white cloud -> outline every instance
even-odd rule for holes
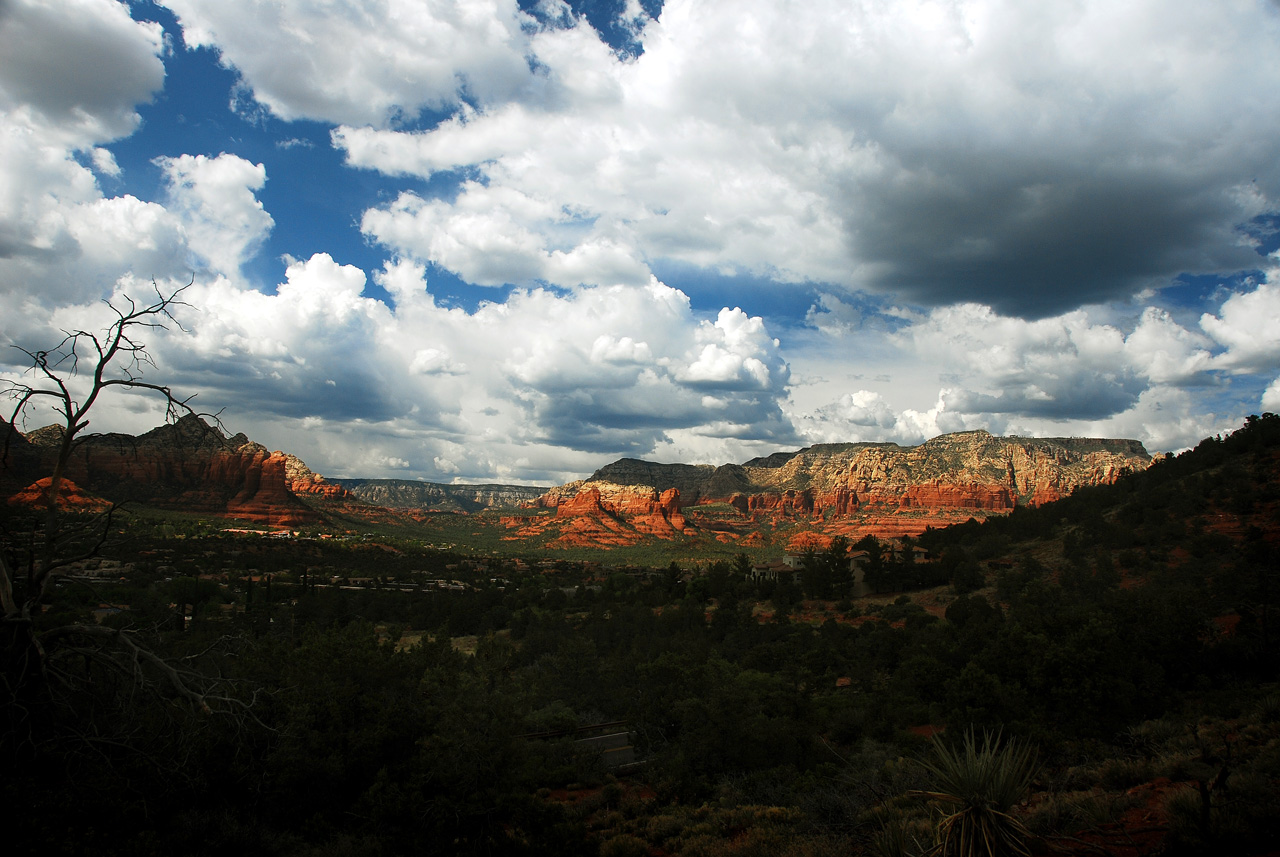
[[[156,24],[132,21],[127,6],[110,0],[70,0],[61,3],[10,0],[0,18],[0,162],[0,332],[12,336],[32,326],[15,324],[36,309],[43,311],[61,301],[106,295],[118,277],[137,267],[162,277],[172,272],[182,253],[172,245],[176,234],[171,224],[130,197],[105,201],[92,173],[76,157],[83,152],[102,175],[117,176],[120,170],[102,144],[131,133],[137,126],[136,104],[150,99],[164,82],[162,30]]]
[[[95,147],[92,151],[91,156],[94,167],[98,172],[108,177],[117,178],[121,175],[121,170],[114,156],[109,150],[99,147]]]
[[[0,105],[9,110],[19,107],[5,119],[39,131],[58,146],[73,149],[124,136],[137,127],[136,103],[147,100],[163,83],[164,69],[159,57],[163,48],[163,33],[158,24],[132,20],[126,5],[110,0],[9,0],[0,14],[0,53],[6,60],[0,67]]]
[[[1134,402],[1144,386],[1138,370],[1127,358],[1125,339],[1119,330],[1106,325],[1092,325],[1083,311],[1031,322],[1001,315],[982,305],[965,304],[932,311],[926,321],[900,333],[917,357],[946,368],[954,380],[945,400],[949,411],[963,413],[1027,414],[1048,418],[1101,417],[1121,411]]]
[[[1257,339],[1241,330],[1241,325],[1201,325],[1232,347],[1215,354],[1216,344],[1202,333],[1182,327],[1164,310],[1149,305],[1138,316],[1127,333],[1116,324],[1097,321],[1084,309],[1034,322],[1002,315],[982,305],[963,304],[930,311],[927,316],[893,333],[881,334],[899,350],[885,360],[899,369],[935,366],[936,387],[918,376],[909,387],[888,383],[884,392],[863,389],[802,412],[790,406],[798,430],[812,441],[877,440],[916,443],[942,432],[983,428],[998,434],[1126,436],[1139,438],[1153,449],[1177,449],[1238,423],[1244,414],[1211,412],[1193,397],[1193,391],[1222,385],[1221,370],[1243,354],[1258,356]],[[1241,322],[1246,307],[1262,313],[1257,292],[1226,297],[1221,317]],[[831,341],[855,348],[865,334],[819,320]],[[1265,329],[1254,324],[1255,335]]]
[[[1200,326],[1219,343],[1226,347],[1226,351],[1215,359],[1214,366],[1234,371],[1270,371],[1280,368],[1280,285],[1270,282],[1262,282],[1252,291],[1233,294],[1224,301],[1217,315],[1206,313],[1200,319]]]
[[[267,177],[265,167],[224,152],[213,159],[202,155],[157,158],[155,162],[162,170],[168,184],[169,209],[183,222],[189,248],[215,272],[233,275],[255,253],[275,223],[253,192],[262,189]]]
[[[309,119],[378,126],[415,117],[422,108],[451,109],[464,94],[487,102],[511,97],[529,82],[522,25],[531,22],[518,12],[515,0],[386,0],[377,4],[299,0],[285,4],[263,0],[166,0],[165,4],[177,13],[187,46],[218,49],[224,64],[240,71],[258,101],[283,119]]]
[[[267,168],[231,153],[160,158],[169,191],[162,204],[102,191],[128,180],[105,145],[137,128],[136,109],[163,85],[163,33],[114,0],[9,0],[0,24],[0,335],[32,337],[83,318],[102,295],[188,279],[192,256],[211,269],[191,291],[193,338],[163,337],[156,351],[177,381],[232,409],[252,436],[299,453],[327,472],[364,476],[408,463],[412,475],[490,480],[580,476],[617,453],[720,462],[808,440],[894,439],[907,444],[962,427],[1033,433],[1133,434],[1161,449],[1231,426],[1195,391],[1274,378],[1280,368],[1275,277],[1225,299],[1193,329],[1156,304],[1174,273],[1259,267],[1259,256],[1234,228],[1280,201],[1280,87],[1275,4],[1083,0],[1067,6],[1033,6],[1008,0],[779,4],[762,0],[673,0],[650,22],[633,0],[620,13],[644,52],[615,54],[591,28],[548,0],[533,18],[511,1],[171,0],[189,45],[212,47],[268,112],[336,124],[331,139],[353,167],[424,179],[362,213],[361,230],[393,257],[373,278],[393,299],[385,305],[366,293],[366,273],[321,252],[291,264],[274,295],[249,289],[240,272],[274,225],[259,199]],[[668,266],[760,275],[820,296],[808,320],[823,332],[789,330],[733,307],[707,319],[650,272]],[[477,285],[518,285],[510,297],[469,311],[437,305],[424,278],[432,262]],[[791,358],[840,370],[822,383],[792,374]],[[1142,290],[1149,307],[1134,318],[1107,304]],[[137,405],[119,420],[156,416]],[[1276,404],[1276,381],[1260,397]]]
[[[620,237],[584,224],[567,211],[552,209],[547,203],[511,189],[494,189],[469,181],[452,205],[439,200],[428,201],[406,192],[385,209],[370,209],[363,214],[362,229],[377,241],[410,258],[434,262],[479,285],[531,285],[540,281],[569,286],[587,283],[645,285],[651,276],[643,263],[637,262]],[[558,233],[568,249],[546,246],[549,234]]]
[[[897,335],[919,357],[945,367],[956,382],[946,399],[949,410],[962,413],[1004,413],[1055,419],[1099,419],[1128,409],[1148,386],[1205,383],[1211,360],[1208,339],[1177,324],[1167,312],[1153,306],[1145,309],[1128,335],[1111,324],[1093,322],[1085,310],[1033,321],[1000,315],[988,307],[966,304],[933,310],[926,320]]]
[[[1205,337],[1181,327],[1166,311],[1153,307],[1146,307],[1135,329],[1125,340],[1126,355],[1137,370],[1153,384],[1180,384],[1192,382],[1210,367],[1211,356],[1208,349],[1211,344]]]
[[[714,325],[704,322],[698,332],[698,339],[704,343],[695,360],[677,373],[677,379],[697,387],[751,390],[782,390],[789,377],[789,371],[777,354],[778,341],[768,337],[762,319],[749,317],[739,308],[723,308]]]
[[[129,195],[99,199],[64,208],[61,226],[74,242],[86,265],[122,275],[135,270],[144,277],[153,274],[163,277],[181,267],[181,252],[185,237],[182,226],[169,210],[159,204],[141,201]]]
[[[183,296],[194,306],[182,319],[192,336],[168,336],[156,354],[178,388],[202,390],[201,399],[227,405],[231,427],[264,432],[259,441],[288,447],[323,472],[354,476],[393,457],[414,463],[411,475],[479,480],[559,478],[570,463],[583,473],[620,454],[701,455],[712,449],[756,450],[765,439],[792,441],[794,433],[778,406],[786,391],[788,368],[762,320],[728,308],[712,320],[697,318],[684,294],[655,281],[640,289],[618,286],[583,288],[560,294],[540,288],[515,292],[504,302],[485,303],[472,312],[438,306],[412,263],[393,264],[377,274],[378,283],[396,296],[394,309],[365,294],[364,272],[320,254],[292,264],[274,296],[245,289],[228,278],[198,283]],[[711,377],[697,370],[710,348],[724,361],[723,371]],[[438,458],[450,466],[438,471],[429,463]],[[343,439],[362,448],[342,452]],[[292,424],[299,434],[279,435]]]
[[[1258,83],[1280,77],[1280,62],[1269,48],[1280,31],[1280,16],[1260,4],[1128,3],[1122,12],[1100,0],[1047,11],[1011,2],[807,4],[802,12],[772,3],[676,3],[643,29],[644,55],[626,62],[612,55],[586,25],[530,31],[527,51],[540,62],[537,82],[514,100],[482,101],[429,131],[414,132],[342,126],[333,137],[353,165],[422,176],[462,167],[482,175],[453,202],[432,201],[418,240],[385,227],[396,206],[365,219],[368,232],[387,246],[490,281],[499,274],[478,268],[474,254],[453,255],[426,240],[439,225],[452,235],[480,210],[510,228],[522,261],[564,246],[563,211],[591,221],[589,241],[602,234],[638,265],[665,258],[710,268],[892,291],[932,305],[970,299],[1018,314],[1038,315],[1130,294],[1186,271],[1233,270],[1253,266],[1258,258],[1234,229],[1280,201],[1280,166],[1266,145],[1280,130],[1280,89]],[[528,264],[511,268],[510,276],[530,276]]]
[[[207,397],[237,408],[286,417],[357,418],[375,422],[402,416],[418,404],[428,413],[434,412],[428,395],[416,400],[410,387],[400,381],[408,366],[403,343],[389,341],[391,313],[385,305],[363,296],[366,274],[351,266],[340,265],[326,254],[290,265],[274,296],[246,289],[223,277],[210,282],[199,280],[184,297],[196,309],[182,318],[193,335],[165,349],[167,364],[190,384],[209,391]]]
[[[591,348],[590,359],[592,363],[630,364],[641,365],[652,362],[653,354],[647,342],[642,341],[638,342],[629,336],[618,337],[612,334],[605,333],[596,338]]]
[[[1275,413],[1280,412],[1280,377],[1277,377],[1264,391],[1260,400],[1260,407],[1262,411]]]
[[[409,371],[414,374],[438,374],[461,375],[467,373],[467,368],[465,364],[455,364],[447,352],[438,348],[425,348],[417,351],[409,367]]]
[[[1240,426],[1244,415],[1208,412],[1185,390],[1163,386],[1154,386],[1142,393],[1133,407],[1106,420],[1093,422],[1075,422],[1064,425],[1064,434],[1075,436],[1116,437],[1136,438],[1142,441],[1149,451],[1176,451],[1191,447],[1207,436],[1230,431]]]

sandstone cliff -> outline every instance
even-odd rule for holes
[[[108,501],[87,493],[70,480],[63,480],[59,490],[58,506],[65,510],[81,512],[99,512],[105,510],[112,504]],[[11,505],[47,508],[49,487],[52,481],[51,477],[44,477],[10,496],[7,501]]]
[[[965,513],[1006,513],[1019,504],[1036,505],[1062,497],[1078,486],[1114,482],[1123,472],[1144,469],[1152,459],[1137,440],[996,437],[982,430],[940,436],[914,448],[885,443],[827,444],[726,466],[667,465],[624,459],[603,468],[587,479],[550,490],[535,505],[557,509],[558,514],[595,514],[595,505],[604,513],[627,516],[653,513],[648,509],[660,492],[675,490],[677,504],[686,508],[726,502],[744,516],[766,515],[829,520],[896,515],[896,521],[882,520],[880,530],[889,535],[923,531],[925,526],[965,520]]]
[[[356,499],[353,494],[335,480],[331,481],[309,469],[302,460],[291,454],[278,452],[284,460],[286,483],[290,491],[297,495],[315,495],[338,500],[349,500]]]
[[[295,478],[304,483],[297,459],[252,442],[243,433],[228,437],[196,416],[186,416],[173,424],[162,426],[137,437],[118,433],[87,437],[68,464],[67,477],[87,490],[115,502],[134,501],[157,506],[218,514],[288,528],[318,522],[319,514],[301,502],[290,486],[291,459]],[[26,434],[25,440],[43,467],[50,468],[63,432],[59,427],[51,426]],[[310,485],[320,485],[325,481],[311,473]]]
[[[572,498],[557,506],[557,517],[561,518],[582,515],[601,516],[605,515],[624,516],[635,529],[657,535],[684,531],[687,522],[681,511],[681,499],[678,489],[669,488],[661,493],[654,487],[620,485],[604,482],[595,482],[575,494]]]

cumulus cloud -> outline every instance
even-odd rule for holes
[[[1125,355],[1137,372],[1153,384],[1187,385],[1205,379],[1205,373],[1212,364],[1210,349],[1212,343],[1204,336],[1181,327],[1168,312],[1155,307],[1147,307],[1142,314],[1136,327],[1125,339]]]
[[[1275,276],[1215,298],[1197,326],[1161,308],[1160,289],[1179,273],[1258,269],[1261,228],[1280,198],[1278,32],[1275,4],[1093,1],[1043,8],[1007,0],[813,2],[801,8],[758,0],[671,0],[653,21],[631,0],[613,23],[618,50],[556,0],[525,13],[514,0],[388,0],[382,3],[171,0],[188,47],[210,47],[239,78],[238,91],[278,118],[327,122],[348,166],[406,180],[356,218],[366,239],[390,258],[381,271],[361,270],[323,252],[291,263],[276,289],[256,290],[242,272],[275,224],[260,200],[268,168],[233,153],[161,157],[162,199],[103,193],[129,180],[106,145],[138,127],[136,109],[164,84],[164,33],[114,0],[9,0],[0,22],[0,334],[34,336],[83,319],[100,296],[184,281],[200,266],[187,337],[161,337],[156,350],[178,382],[230,407],[253,437],[300,452],[324,471],[355,476],[402,469],[426,478],[535,479],[579,476],[616,454],[721,462],[807,440],[920,440],[953,429],[1136,435],[1157,448],[1188,444],[1239,416],[1214,413],[1197,391],[1231,387],[1238,401],[1280,373]],[[708,317],[652,269],[753,275],[817,299],[803,332],[730,306]],[[465,309],[438,304],[425,277],[436,265],[470,284],[517,287],[506,298]],[[824,400],[799,402],[820,384],[792,374],[791,356],[846,364]],[[290,129],[266,152],[283,159],[300,138]],[[1140,291],[1148,307],[1136,314],[1117,306]],[[1276,382],[1259,399],[1275,404]]]
[[[1280,285],[1269,281],[1261,283],[1252,291],[1232,294],[1222,305],[1218,314],[1204,313],[1199,324],[1217,342],[1226,347],[1226,351],[1215,359],[1215,366],[1233,371],[1269,371],[1280,365],[1280,312]]]
[[[433,225],[480,205],[517,226],[522,242],[546,252],[564,238],[555,227],[562,210],[586,215],[638,261],[672,259],[719,270],[752,271],[790,282],[818,281],[894,293],[928,306],[975,300],[1008,314],[1038,318],[1164,285],[1180,272],[1246,270],[1259,260],[1241,226],[1278,206],[1280,169],[1267,144],[1280,128],[1280,90],[1257,82],[1276,79],[1280,63],[1270,49],[1280,31],[1276,9],[1244,1],[1211,7],[1195,4],[1085,2],[1052,11],[1001,0],[807,5],[803,14],[771,3],[677,3],[643,29],[644,55],[626,62],[605,49],[585,24],[530,31],[527,50],[539,60],[539,85],[510,100],[484,102],[425,132],[341,126],[333,137],[353,165],[413,176],[465,168],[483,175],[484,197],[430,203]],[[369,230],[390,247],[451,266],[446,254],[388,230]],[[554,215],[520,216],[501,192],[512,191]]]
[[[893,360],[901,367],[935,366],[936,387],[917,379],[911,389],[880,392],[862,389],[806,410],[791,409],[797,427],[809,440],[890,440],[913,444],[943,432],[982,428],[997,433],[1018,433],[1036,436],[1086,434],[1137,437],[1155,449],[1177,449],[1238,423],[1244,413],[1216,413],[1192,396],[1195,390],[1226,387],[1223,372],[1242,365],[1270,373],[1280,369],[1280,360],[1258,344],[1269,342],[1265,316],[1260,326],[1248,312],[1265,313],[1270,295],[1266,284],[1251,292],[1225,295],[1218,315],[1206,314],[1200,326],[1213,336],[1182,326],[1167,311],[1150,305],[1127,324],[1107,319],[1107,310],[1076,311],[1034,321],[1003,315],[984,305],[964,304],[931,310],[926,316],[882,337],[898,350]],[[860,335],[829,324],[824,328],[839,346],[857,347]],[[1262,400],[1275,396],[1270,387]]]
[[[1179,326],[1166,311],[1153,307],[1145,309],[1128,335],[1112,324],[1093,322],[1087,312],[1078,310],[1059,316],[1032,321],[1002,315],[983,305],[965,304],[931,311],[927,319],[899,335],[918,356],[947,367],[957,385],[945,398],[949,410],[964,413],[1014,414],[1052,419],[1101,419],[1133,407],[1141,393],[1153,384],[1204,384],[1211,359],[1207,338]]]
[[[0,11],[0,52],[6,59],[0,71],[0,104],[16,112],[7,119],[41,132],[66,147],[77,148],[129,134],[139,121],[134,106],[162,86],[165,71],[159,57],[163,48],[163,34],[159,24],[133,21],[126,6],[111,0],[70,0],[54,3],[43,0],[9,0]]]
[[[1275,413],[1280,412],[1280,376],[1271,382],[1263,393],[1260,402],[1261,411]]]
[[[365,211],[361,227],[368,235],[408,257],[430,261],[455,272],[469,282],[479,285],[531,285],[542,282],[571,286],[587,283],[644,285],[650,278],[647,266],[637,262],[615,237],[595,231],[568,212],[551,210],[546,203],[509,189],[492,189],[468,182],[456,202],[428,201],[412,193],[404,193],[387,208]],[[570,235],[576,232],[567,249],[547,248],[540,227]]]
[[[692,429],[710,436],[757,437],[791,433],[783,424],[777,400],[784,395],[789,370],[760,318],[749,318],[740,309],[723,309],[715,321],[696,321],[685,295],[654,280],[642,290],[616,286],[580,290],[563,299],[541,290],[518,294],[500,308],[491,304],[476,315],[486,320],[495,314],[547,321],[507,333],[514,346],[505,364],[514,395],[530,413],[547,441],[573,448],[642,454],[669,440],[673,429]],[[562,331],[574,331],[567,342]]]
[[[176,385],[228,406],[230,416],[264,428],[267,443],[285,426],[311,427],[288,442],[322,457],[308,463],[336,474],[359,475],[358,464],[397,458],[414,463],[412,474],[429,478],[530,479],[573,463],[582,474],[598,467],[602,456],[668,454],[700,456],[730,440],[739,451],[763,440],[792,441],[796,434],[778,404],[785,397],[790,371],[762,320],[728,308],[710,320],[695,315],[685,294],[653,280],[644,288],[596,287],[560,292],[531,288],[469,311],[439,306],[426,288],[421,267],[405,262],[387,266],[375,276],[379,285],[397,296],[394,308],[366,294],[366,274],[322,254],[291,264],[275,295],[249,290],[227,277],[195,284],[184,296],[195,307],[181,319],[191,336],[166,336],[157,353]],[[367,433],[356,462],[342,457],[339,439]],[[705,372],[708,352],[715,354],[715,372]]]
[[[362,296],[367,276],[356,267],[339,264],[326,254],[318,254],[307,260],[291,264],[273,296],[244,288],[224,276],[210,282],[199,282],[183,297],[199,309],[183,317],[193,337],[182,337],[181,346],[166,352],[167,364],[190,384],[206,390],[218,401],[235,403],[235,407],[292,418],[360,419],[377,422],[405,415],[418,405],[434,413],[429,396],[419,403],[399,380],[407,368],[395,344],[386,341],[391,315],[385,305]]]
[[[113,178],[118,178],[121,174],[121,170],[113,154],[107,149],[100,147],[95,147],[92,151],[91,156],[94,169],[101,174]]]
[[[489,101],[505,99],[527,84],[529,72],[521,26],[531,20],[519,13],[515,0],[390,0],[377,4],[307,0],[285,4],[263,0],[165,0],[177,14],[188,46],[213,48],[220,53],[223,63],[241,73],[257,100],[283,119],[310,119],[379,126],[415,118],[422,108],[453,108],[464,96]]]
[[[1177,451],[1191,447],[1207,436],[1231,431],[1240,426],[1244,414],[1206,411],[1187,390],[1162,385],[1152,387],[1142,393],[1133,407],[1108,419],[1094,422],[1073,422],[1062,425],[1064,434],[1079,436],[1135,438],[1141,440],[1149,451]]]
[[[927,320],[904,333],[916,355],[946,367],[957,383],[945,398],[949,410],[970,413],[1011,413],[1063,418],[1074,415],[1099,417],[1118,412],[1134,402],[1144,386],[1136,371],[1123,360],[1124,338],[1114,327],[1090,325],[1086,313],[1077,311],[1064,316],[1032,322],[1000,315],[984,305],[965,304],[932,311]]]
[[[190,250],[215,272],[234,274],[257,250],[275,223],[254,194],[266,184],[266,171],[262,164],[255,164],[231,154],[223,153],[211,159],[203,155],[156,158],[155,162],[162,170],[168,185],[168,208],[182,221]]]
[[[946,404],[941,397],[930,406],[920,409],[908,407],[897,411],[881,393],[867,390],[859,390],[804,414],[793,414],[792,418],[803,437],[810,443],[889,442],[910,446],[919,444],[939,434],[987,426],[967,423],[961,415],[948,413]]]
[[[1257,264],[1252,241],[1238,229],[1280,201],[1280,167],[1265,142],[1276,137],[1280,103],[1280,60],[1270,48],[1280,33],[1280,13],[1263,4],[1129,3],[1121,10],[1100,0],[1047,11],[1008,0],[806,5],[804,11],[759,0],[665,4],[657,21],[626,9],[644,54],[619,54],[561,4],[545,4],[535,19],[507,0],[476,4],[392,2],[371,8],[313,3],[280,6],[256,0],[173,0],[189,44],[214,47],[259,101],[280,116],[338,123],[332,138],[353,166],[422,177],[459,169],[477,177],[445,201],[408,194],[365,215],[365,231],[396,253],[437,263],[476,283],[643,283],[654,260],[893,293],[930,306],[972,300],[1012,315],[1043,317],[1162,285],[1183,271],[1237,271]],[[450,116],[422,131],[396,128],[427,106]]]
[[[11,324],[36,308],[45,311],[57,302],[107,294],[118,277],[137,267],[164,277],[182,260],[173,222],[133,197],[105,200],[92,171],[80,163],[80,153],[104,176],[119,175],[113,156],[99,145],[131,133],[139,123],[135,105],[151,98],[164,82],[163,33],[157,24],[131,20],[127,7],[112,0],[72,0],[66,3],[11,0],[0,17],[0,141],[0,271],[1,331],[15,335]]]

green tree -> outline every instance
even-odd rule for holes
[[[864,564],[864,580],[874,593],[879,593],[889,587],[889,569],[885,557],[884,545],[873,535],[867,535],[854,544],[854,549],[866,553]]]

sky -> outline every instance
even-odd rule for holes
[[[717,464],[825,442],[890,441],[913,446],[941,433],[982,428],[1001,435],[1136,437],[1152,452],[1179,450],[1280,405],[1280,4],[1274,0],[1090,0],[1045,4],[1013,0],[539,0],[0,0],[0,344],[47,349],[68,330],[103,328],[112,318],[102,301],[145,300],[188,283],[176,326],[148,332],[152,379],[191,395],[231,431],[297,455],[323,475],[552,485],[579,478],[620,457]],[[91,430],[142,432],[164,419],[155,399],[123,394],[96,404]],[[2,349],[0,379],[22,380],[22,351]],[[37,411],[21,427],[54,421]]]

